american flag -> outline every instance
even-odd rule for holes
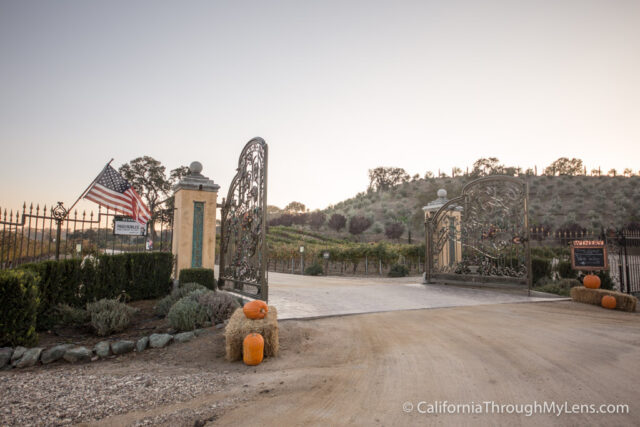
[[[113,168],[108,164],[103,171],[89,188],[84,197],[102,206],[122,212],[136,220],[140,224],[145,225],[151,217],[151,213],[140,197],[130,183],[126,180]]]

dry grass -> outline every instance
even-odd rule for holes
[[[631,312],[635,311],[637,302],[637,298],[631,295],[621,293],[616,291],[601,289],[591,289],[583,287],[573,287],[570,291],[571,298],[578,302],[592,304],[600,306],[601,302],[603,296],[608,295],[613,296],[616,300],[616,310],[619,310]]]
[[[277,311],[275,307],[269,306],[268,312],[264,319],[253,320],[246,318],[242,309],[238,308],[231,317],[225,329],[226,349],[226,356],[227,360],[232,361],[242,360],[242,351],[243,341],[246,336],[251,333],[258,333],[262,335],[264,339],[264,357],[273,357],[277,356],[279,348],[279,340],[277,318]]]

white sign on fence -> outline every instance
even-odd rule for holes
[[[137,222],[131,218],[123,217],[116,217],[114,220],[114,234],[117,235],[140,236],[146,236],[146,227]]]

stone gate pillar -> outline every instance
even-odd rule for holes
[[[189,167],[190,173],[179,182],[174,188],[175,206],[173,227],[172,252],[176,259],[175,278],[179,275],[180,269],[200,267],[213,269],[215,261],[216,223],[217,193],[220,186],[201,174],[203,165],[195,160]]]

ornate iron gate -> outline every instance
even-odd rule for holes
[[[221,217],[220,265],[218,286],[249,297],[268,301],[268,279],[266,269],[267,257],[266,230],[268,144],[261,138],[257,137],[249,141],[240,154],[237,172],[231,183],[227,198],[222,202]]]
[[[529,242],[528,205],[528,187],[526,182],[520,179],[508,176],[490,176],[472,181],[463,188],[462,195],[448,201],[432,216],[427,216],[425,221],[426,239],[425,283],[454,281],[504,283],[525,285],[530,292],[531,286],[531,258]]]
[[[609,250],[610,274],[613,280],[619,284],[621,292],[625,292],[631,294],[636,294],[640,293],[640,231],[636,230],[626,229],[612,230],[606,233],[606,240]]]

